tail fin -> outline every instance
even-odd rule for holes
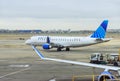
[[[91,38],[105,38],[107,28],[108,22],[108,20],[104,20],[94,33],[91,35]]]

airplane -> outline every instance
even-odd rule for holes
[[[33,50],[35,51],[42,60],[54,61],[58,62],[65,63],[73,64],[80,65],[88,67],[99,68],[104,69],[103,73],[102,71],[101,73],[98,77],[97,75],[97,81],[106,81],[106,79],[110,79],[110,81],[117,81],[115,79],[117,78],[109,71],[113,70],[111,71],[117,71],[118,73],[118,77],[120,77],[120,67],[109,66],[105,65],[100,65],[88,63],[82,62],[78,62],[69,60],[65,60],[52,58],[48,58],[44,57],[42,53],[34,46],[32,45]]]
[[[33,36],[25,42],[27,45],[42,46],[44,50],[45,49],[57,48],[57,51],[61,51],[61,49],[66,48],[66,51],[69,51],[70,49],[70,47],[80,47],[92,45],[100,43],[107,42],[111,40],[111,38],[105,38],[106,34],[107,27],[108,23],[108,20],[104,20],[92,35],[85,37],[75,37],[59,36]]]

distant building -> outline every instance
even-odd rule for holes
[[[41,33],[41,30],[18,30],[18,33]]]

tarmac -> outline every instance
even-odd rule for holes
[[[44,61],[40,59],[38,55],[34,52],[31,46],[25,45],[25,40],[19,40],[19,37],[23,37],[26,39],[30,37],[30,35],[15,35],[13,36],[5,35],[1,37],[0,42],[0,81],[47,81],[53,78],[54,78],[58,81],[71,81],[73,76],[80,76],[80,78],[76,78],[75,81],[91,81],[91,79],[93,72],[93,68],[89,67],[82,66],[69,64],[64,63],[60,63],[51,61]],[[109,42],[104,43],[90,46],[84,47],[75,48],[71,48],[71,51],[65,51],[63,48],[63,51],[59,52],[56,51],[56,49],[44,50],[40,47],[38,47],[41,52],[42,53],[43,53],[45,57],[47,57],[63,59],[76,61],[89,62],[89,60],[90,54],[98,52],[107,53],[118,53],[118,52],[120,48],[120,37],[116,37]],[[100,74],[103,70],[104,69],[97,69],[96,67],[94,74],[96,75]],[[87,75],[92,75],[88,77],[87,78],[85,76]],[[84,76],[85,78],[83,78]],[[84,79],[86,80],[83,80]]]

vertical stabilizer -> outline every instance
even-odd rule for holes
[[[107,28],[108,22],[108,20],[104,20],[94,33],[91,35],[91,38],[105,38]]]

